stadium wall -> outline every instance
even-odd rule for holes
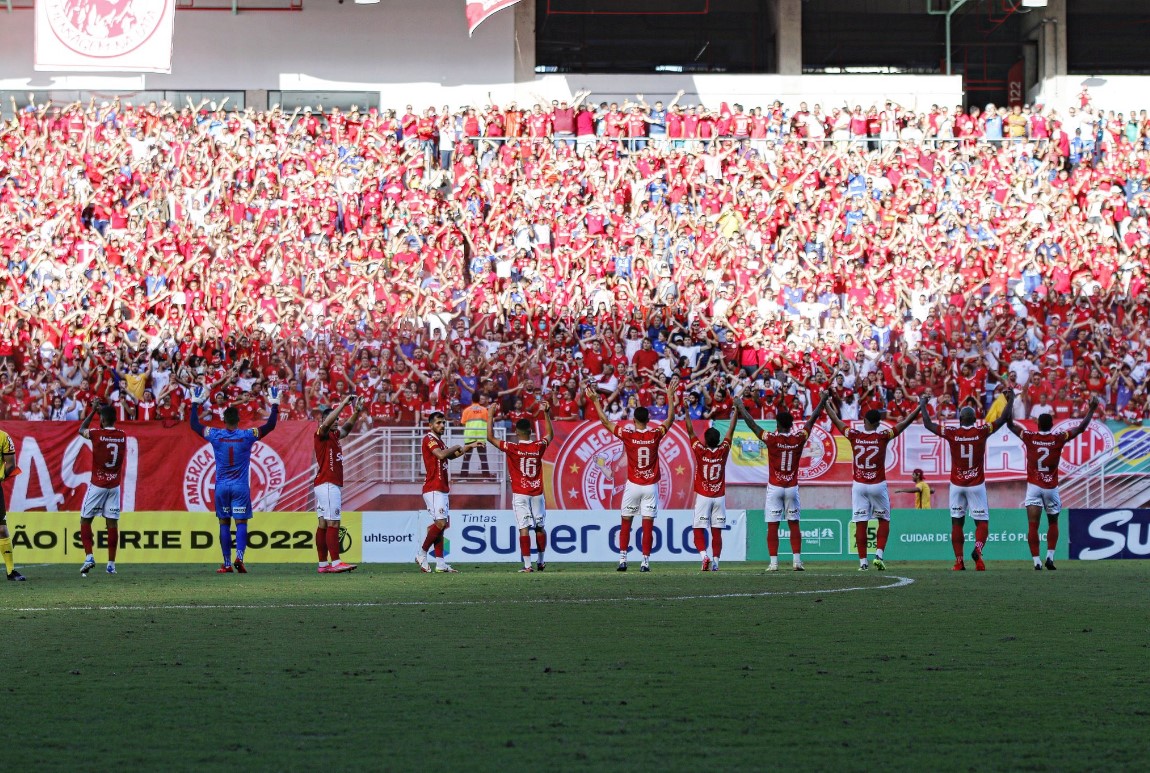
[[[1095,107],[1127,113],[1144,109],[1150,89],[1150,76],[1127,75],[1089,76],[1079,74],[1053,77],[1040,82],[1029,94],[1029,102],[1047,104],[1063,110],[1070,106],[1078,107],[1083,89],[1088,91]]]
[[[469,38],[459,0],[390,0],[385,6],[308,1],[301,12],[227,14],[179,12],[176,21],[172,74],[41,74],[33,71],[33,13],[16,9],[0,22],[0,90],[22,94],[28,91],[83,92],[128,98],[135,92],[186,92],[248,91],[247,105],[266,108],[267,92],[365,92],[381,95],[380,106],[471,104],[488,99],[534,101],[537,94],[548,99],[570,98],[579,89],[592,89],[596,100],[633,98],[636,93],[667,102],[680,88],[685,92],[684,103],[744,102],[748,107],[778,98],[792,105],[804,100],[828,106],[893,101],[919,109],[961,103],[962,77],[903,75],[699,75],[671,73],[643,75],[549,75],[533,78],[533,48],[516,43],[531,31],[515,26],[518,16],[512,12],[496,13]],[[517,84],[516,56],[520,50],[531,54],[530,61],[520,64]]]

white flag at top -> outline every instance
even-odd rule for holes
[[[171,73],[175,10],[175,0],[35,0],[35,43],[34,70],[41,71],[105,72],[110,71]]]
[[[473,34],[475,30],[481,23],[500,10],[511,7],[520,0],[465,0],[469,37]]]

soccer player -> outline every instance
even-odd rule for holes
[[[223,563],[216,573],[247,573],[244,559],[247,543],[248,520],[251,516],[250,468],[251,450],[255,443],[275,429],[278,419],[279,387],[269,386],[268,397],[270,412],[267,421],[259,428],[239,429],[240,413],[233,404],[223,411],[224,429],[206,427],[199,421],[198,410],[208,398],[208,391],[204,386],[193,386],[190,419],[191,429],[210,443],[213,449],[216,467],[214,496],[216,516],[219,521],[220,544]],[[236,526],[235,561],[232,561],[231,523],[234,518]]]
[[[876,409],[867,410],[863,417],[864,425],[862,430],[847,427],[829,403],[826,407],[827,413],[836,429],[848,439],[852,446],[853,468],[852,497],[852,521],[855,525],[856,546],[860,562],[859,571],[869,570],[867,544],[867,525],[872,517],[878,519],[877,543],[874,564],[877,571],[885,570],[884,552],[890,530],[890,498],[885,476],[887,446],[892,440],[903,432],[917,418],[923,407],[922,403],[892,428],[881,428],[882,413]]]
[[[767,449],[769,476],[766,498],[765,519],[768,525],[767,539],[769,556],[768,571],[778,571],[779,527],[785,515],[788,522],[790,543],[793,556],[793,571],[804,571],[801,555],[801,530],[800,526],[801,508],[797,478],[803,450],[811,432],[827,404],[830,394],[829,389],[824,394],[803,429],[794,433],[794,416],[788,410],[781,411],[776,417],[776,432],[767,432],[754,422],[741,400],[736,401],[736,409],[746,424]]]
[[[356,400],[354,413],[341,425],[337,424],[342,411],[356,398],[353,394],[347,394],[336,406],[326,409],[315,434],[314,447],[318,468],[314,484],[317,520],[317,528],[315,536],[319,561],[318,573],[342,573],[355,570],[357,565],[345,563],[340,559],[340,529],[342,502],[343,470],[343,456],[340,441],[351,432],[363,411],[366,401],[362,398]]]
[[[704,440],[700,441],[695,434],[692,420],[688,417],[685,423],[695,464],[694,481],[695,502],[693,524],[694,543],[702,561],[701,571],[718,571],[722,547],[722,531],[726,524],[725,495],[725,467],[731,448],[731,441],[738,422],[734,420],[729,421],[726,434],[722,437],[716,428],[710,427],[704,432]],[[707,554],[706,531],[709,527],[711,538],[711,555]]]
[[[12,546],[6,523],[6,500],[2,487],[0,487],[0,557],[3,561],[8,581],[26,581],[25,577],[14,568]],[[11,437],[4,431],[0,429],[0,483],[10,478],[14,478],[21,471],[16,466],[15,447]]]
[[[532,439],[534,424],[529,418],[519,418],[515,424],[516,441],[501,441],[494,436],[493,426],[498,404],[492,403],[488,408],[486,431],[486,441],[505,453],[508,472],[511,480],[512,504],[519,533],[520,550],[523,566],[519,571],[525,573],[545,570],[545,551],[547,543],[545,527],[546,510],[542,476],[542,457],[555,436],[548,403],[544,402],[539,405],[547,425],[547,435],[541,439]],[[532,569],[529,529],[534,531],[538,557],[536,569]]]
[[[912,481],[914,486],[910,488],[896,489],[893,493],[907,493],[915,495],[915,509],[931,509],[931,497],[933,493],[933,489],[924,479],[924,472],[917,468],[912,471]]]
[[[1053,416],[1047,412],[1037,417],[1037,433],[1027,430],[1014,423],[1013,418],[1008,418],[1007,423],[1009,430],[1021,439],[1025,447],[1027,470],[1027,490],[1023,505],[1026,509],[1028,520],[1028,541],[1035,570],[1042,570],[1043,564],[1039,556],[1039,523],[1044,509],[1048,517],[1047,552],[1044,566],[1048,570],[1055,570],[1054,555],[1059,534],[1058,517],[1061,511],[1061,502],[1058,486],[1058,470],[1063,448],[1067,442],[1083,433],[1088,428],[1100,399],[1095,395],[1091,400],[1087,413],[1078,426],[1068,431],[1052,432]],[[1007,393],[1008,402],[1013,403],[1013,393]]]
[[[107,574],[116,574],[115,562],[118,545],[118,522],[121,510],[121,484],[127,437],[123,431],[115,427],[117,411],[112,405],[94,401],[90,410],[81,423],[78,434],[92,443],[92,466],[91,481],[82,503],[80,517],[80,536],[86,554],[80,573],[84,579],[95,565],[92,520],[99,515],[105,519],[108,555]],[[100,428],[89,429],[97,413],[100,417]]]
[[[428,421],[429,430],[425,435],[421,444],[422,455],[425,468],[425,481],[423,487],[423,497],[432,519],[422,546],[415,559],[422,572],[432,572],[427,560],[427,551],[434,547],[436,565],[435,572],[456,573],[455,569],[444,561],[444,533],[449,524],[449,491],[448,460],[462,456],[474,447],[477,442],[481,444],[486,440],[467,443],[448,448],[441,437],[446,429],[446,418],[444,412],[436,411],[430,414]]]
[[[623,496],[619,539],[620,557],[617,571],[627,571],[627,558],[634,515],[642,515],[642,557],[641,572],[650,572],[650,554],[653,544],[653,528],[657,510],[657,485],[660,478],[658,447],[673,423],[675,414],[675,395],[679,380],[676,376],[667,385],[668,416],[663,423],[653,427],[649,426],[649,412],[645,406],[636,407],[633,416],[633,424],[620,427],[607,418],[602,408],[597,390],[592,386],[586,386],[585,396],[592,405],[601,424],[614,436],[622,441],[627,459],[627,480]]]
[[[975,562],[976,571],[986,571],[983,553],[989,533],[988,501],[984,478],[986,440],[1012,418],[1013,400],[1007,399],[1005,410],[992,424],[976,423],[976,412],[971,406],[964,406],[958,412],[959,426],[940,427],[924,410],[923,417],[924,428],[947,441],[951,457],[949,505],[952,520],[951,537],[956,560],[953,571],[965,570],[963,555],[965,519],[968,513],[975,522],[975,545],[971,555]],[[920,408],[924,408],[928,398],[924,395],[920,400]]]

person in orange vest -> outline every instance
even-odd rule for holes
[[[464,444],[471,444],[481,440],[482,444],[471,448],[479,457],[482,478],[490,475],[488,462],[486,440],[489,416],[487,407],[489,400],[486,394],[478,393],[474,402],[462,410],[461,419],[464,430]],[[461,468],[462,474],[470,476],[471,472],[473,453],[467,452],[464,457]]]

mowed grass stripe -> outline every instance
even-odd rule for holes
[[[243,767],[254,770],[297,770],[336,765],[350,769],[397,770],[415,765],[448,770],[600,769],[741,770],[802,766],[818,770],[1118,770],[1139,768],[1150,756],[1146,732],[1150,609],[1145,590],[1149,563],[1064,563],[1058,572],[1035,572],[1020,562],[992,564],[989,573],[953,573],[943,564],[896,564],[895,575],[917,580],[893,593],[830,593],[819,589],[886,585],[893,575],[852,573],[842,564],[810,565],[810,572],[767,575],[762,565],[732,565],[711,576],[690,565],[659,565],[651,574],[616,574],[610,566],[564,565],[552,573],[517,575],[513,566],[476,566],[454,576],[422,576],[411,567],[363,567],[351,576],[321,576],[302,566],[260,566],[244,577],[208,575],[198,567],[123,567],[119,576],[79,580],[77,566],[40,569],[29,583],[0,589],[0,634],[6,642],[4,707],[7,769],[72,770],[90,767],[179,770]],[[71,614],[17,612],[16,607],[121,606]],[[636,604],[569,603],[571,599],[635,597]]]

